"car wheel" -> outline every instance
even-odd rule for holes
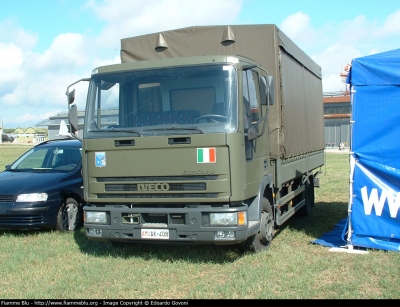
[[[81,217],[82,219],[81,209],[77,201],[72,198],[68,198],[61,206],[58,212],[57,216],[56,225],[56,229],[60,231],[73,231],[77,229],[81,226]]]

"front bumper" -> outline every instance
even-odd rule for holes
[[[33,203],[15,203],[17,204],[9,203],[0,203],[0,229],[5,230],[26,230],[46,228],[50,228],[54,227],[56,219],[57,209],[52,209],[51,202],[47,201],[48,202]]]
[[[247,221],[246,225],[240,226],[211,226],[209,217],[210,213],[247,211],[247,206],[228,208],[217,208],[209,206],[206,207],[200,206],[189,208],[133,208],[114,206],[103,206],[99,207],[87,206],[83,211],[107,211],[108,221],[107,225],[101,224],[89,223],[85,222],[84,227],[87,237],[92,240],[105,241],[133,242],[152,243],[186,243],[228,245],[236,244],[242,242],[252,235],[258,232],[260,223]],[[142,230],[163,231],[168,231],[168,238],[143,238]],[[235,235],[233,236],[222,238],[215,235],[222,232],[228,232]]]

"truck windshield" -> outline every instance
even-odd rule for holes
[[[142,136],[181,134],[193,134],[234,132],[238,127],[237,110],[237,76],[236,68],[231,65],[215,64],[217,65],[205,65],[143,70],[134,70],[112,73],[93,75],[89,88],[88,99],[85,122],[85,138],[99,138],[108,135],[111,137],[129,135]]]

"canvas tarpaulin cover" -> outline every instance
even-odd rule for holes
[[[354,59],[346,82],[350,85],[352,110],[350,171],[349,208],[348,218],[343,235],[349,245],[361,247],[387,250],[400,251],[400,49]]]

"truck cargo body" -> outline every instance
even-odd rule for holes
[[[274,25],[224,26],[194,27],[124,39],[121,43],[121,63],[97,68],[93,71],[90,81],[83,139],[83,174],[86,205],[84,209],[86,233],[89,239],[105,241],[126,242],[224,244],[239,244],[256,251],[267,249],[274,234],[275,225],[281,225],[298,210],[307,215],[314,202],[314,186],[318,186],[317,174],[324,161],[322,86],[320,68]]]

